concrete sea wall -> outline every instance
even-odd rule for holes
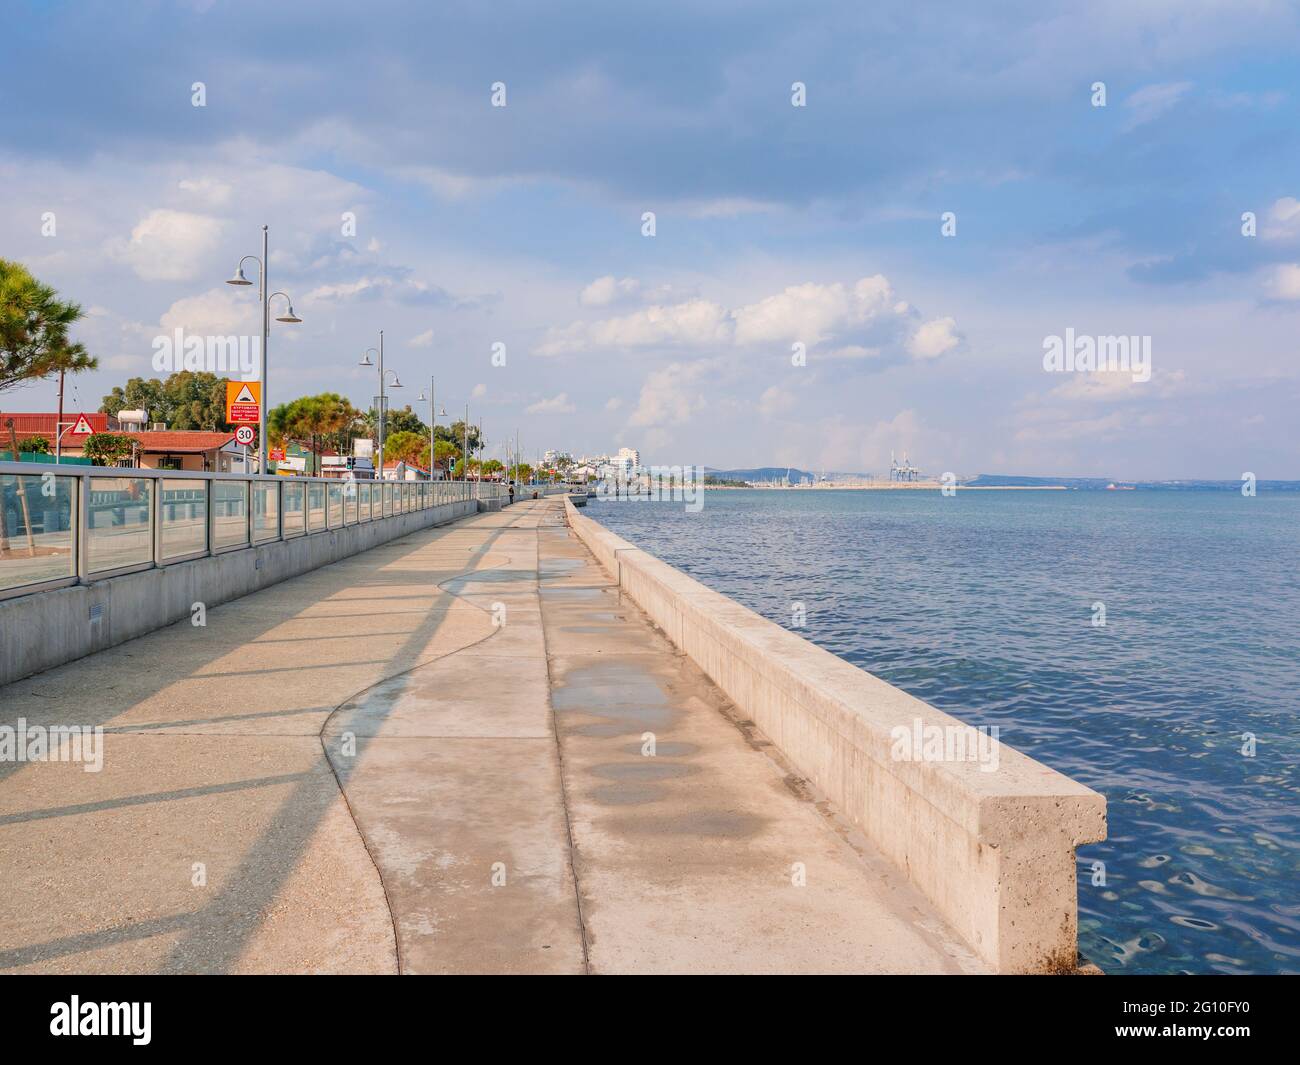
[[[987,760],[900,758],[900,737],[943,734],[976,739],[964,724],[715,592],[611,532],[565,501],[568,523],[625,592],[864,834],[930,901],[972,948],[1000,973],[1072,972],[1077,958],[1076,846],[1106,838],[1105,797],[993,739]]]
[[[470,499],[295,537],[76,585],[0,601],[0,686],[116,645],[190,616],[194,603],[212,607],[393,540],[421,528],[442,524],[478,511],[483,503]]]

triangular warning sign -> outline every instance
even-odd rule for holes
[[[71,435],[77,435],[90,434],[95,431],[84,414],[81,414],[71,431]]]
[[[258,399],[252,393],[247,384],[245,382],[242,386],[239,392],[232,403],[241,403],[258,404]]]

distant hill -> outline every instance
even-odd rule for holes
[[[705,467],[706,476],[725,480],[762,481],[784,480],[788,472],[791,479],[797,482],[806,478],[815,478],[817,475],[810,471],[806,471],[791,467],[768,467],[722,470]]]

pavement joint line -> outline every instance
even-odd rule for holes
[[[575,900],[583,953],[583,969],[585,975],[592,975],[588,934],[583,908],[576,850],[570,813],[570,805],[563,752],[558,729],[558,723],[553,704],[554,678],[551,669],[551,658],[546,636],[546,625],[541,625],[541,637],[545,654],[547,677],[547,706],[551,722],[559,771],[561,804],[564,815],[570,868],[573,879]],[[537,543],[538,561],[537,596],[540,607],[541,599],[541,522],[534,529]],[[574,538],[565,524],[566,539]]]
[[[333,717],[344,707],[380,685],[414,672],[422,667],[442,661],[498,635],[501,629],[494,627],[492,631],[474,642],[432,660],[420,661],[405,669],[382,678],[350,695],[328,713],[317,735],[326,762],[335,780],[338,791],[359,838],[374,868],[388,912],[394,939],[394,952],[397,976],[403,973],[402,946],[389,888],[369,840],[356,816],[337,768],[331,758],[325,734]],[[443,585],[473,572],[488,572],[489,570],[466,570],[442,582],[437,582],[436,587],[478,609],[483,613],[491,612],[470,602],[454,591],[444,589]],[[488,569],[498,569],[512,561],[508,555],[506,561]],[[377,737],[365,737],[369,744]]]

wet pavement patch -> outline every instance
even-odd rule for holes
[[[681,711],[669,704],[666,694],[654,677],[633,665],[615,662],[582,666],[569,670],[563,677],[563,685],[552,692],[552,705],[557,714],[580,713],[620,723],[631,728],[652,730],[668,728]],[[586,730],[585,726],[571,729],[584,735],[601,735]],[[608,735],[619,735],[616,730]]]
[[[684,777],[698,772],[697,767],[676,763],[659,761],[651,757],[646,757],[639,761],[608,763],[591,767],[590,771],[596,775],[610,779],[621,781],[652,782]]]

